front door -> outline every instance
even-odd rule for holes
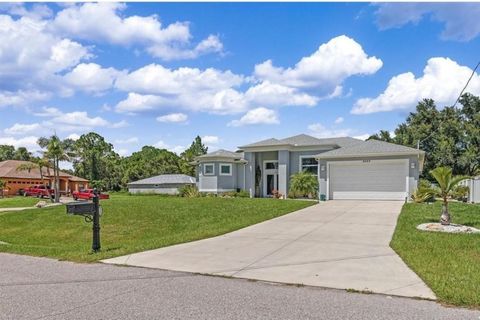
[[[269,197],[273,196],[273,192],[274,190],[278,190],[278,162],[276,161],[265,161],[264,164],[263,187],[263,196],[265,197]]]
[[[266,195],[268,196],[272,196],[273,194],[273,190],[278,190],[278,174],[267,174],[266,179]]]

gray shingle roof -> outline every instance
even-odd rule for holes
[[[257,147],[276,146],[280,145],[301,146],[331,145],[337,145],[341,147],[349,146],[364,142],[364,141],[349,137],[324,138],[320,139],[315,137],[304,134],[300,134],[295,136],[285,138],[279,140],[274,138],[260,141],[240,147],[241,148]]]
[[[135,185],[156,184],[192,184],[196,183],[196,179],[193,177],[187,175],[181,174],[163,174],[165,175],[160,175],[140,180],[128,183],[128,185]]]
[[[319,159],[333,158],[340,157],[349,157],[371,155],[383,155],[387,154],[396,155],[400,154],[407,155],[413,155],[424,154],[424,151],[404,146],[386,142],[377,140],[369,140],[367,141],[337,149],[335,149],[315,156]]]
[[[242,159],[243,157],[243,153],[236,152],[232,152],[227,150],[221,149],[220,149],[213,152],[203,155],[196,157],[196,159],[200,159],[217,158],[225,158],[238,159]]]

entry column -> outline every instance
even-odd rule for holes
[[[286,198],[288,194],[288,184],[289,172],[290,152],[287,150],[279,150],[278,153],[278,191]]]

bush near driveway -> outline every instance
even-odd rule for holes
[[[0,252],[7,252],[50,257],[68,260],[88,262],[176,244],[216,236],[295,211],[314,204],[314,202],[288,200],[206,197],[194,198],[122,195],[112,194],[110,200],[101,200],[103,215],[101,219],[101,231],[102,251],[97,254],[90,253],[91,249],[92,227],[90,223],[85,223],[81,216],[67,216],[65,206],[60,206],[0,214],[0,240],[11,245],[0,245]]]
[[[419,204],[411,203],[405,204],[400,215],[392,241],[391,246],[402,258],[425,282],[434,292],[441,302],[450,304],[480,308],[480,234],[452,234],[420,231],[415,228],[421,223],[438,222],[438,214],[441,209],[441,201],[433,204]],[[466,225],[480,228],[480,205],[460,203],[450,203],[449,208],[452,213],[453,223]]]

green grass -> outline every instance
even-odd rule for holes
[[[439,221],[441,206],[440,201],[433,204],[404,204],[391,244],[392,247],[403,259],[425,282],[434,292],[442,303],[479,308],[480,304],[480,234],[451,234],[428,232],[416,230],[416,226],[422,223]],[[454,223],[480,228],[480,205],[457,203],[452,203],[448,206]]]
[[[101,201],[104,213],[101,219],[101,231],[102,251],[95,254],[91,253],[92,224],[85,222],[82,216],[68,216],[64,206],[5,213],[0,216],[0,240],[9,243],[9,245],[0,245],[0,251],[38,256],[52,257],[70,261],[88,262],[210,237],[219,235],[288,213],[314,204],[314,202],[306,201],[238,198],[191,198],[144,196],[112,195],[111,199]]]
[[[9,208],[28,207],[32,207],[42,199],[39,199],[34,197],[30,197],[16,196],[14,197],[10,197],[0,198],[0,208]]]

